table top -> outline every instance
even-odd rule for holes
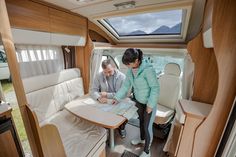
[[[89,121],[103,127],[108,128],[114,129],[117,128],[126,121],[126,118],[124,117],[111,112],[107,112],[93,105],[88,105],[88,103],[85,103],[89,101],[89,95],[83,96],[78,99],[72,101],[65,105],[65,108],[70,112],[76,116]],[[94,105],[98,105],[100,104],[96,101],[94,101],[94,102],[98,103]]]
[[[185,99],[181,99],[180,102],[180,104],[185,114],[189,116],[196,117],[196,118],[203,119],[207,117],[211,110],[212,106],[211,104],[204,103],[200,102],[187,100]]]

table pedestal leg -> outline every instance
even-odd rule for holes
[[[114,149],[114,129],[109,129],[110,132],[109,137],[110,135],[109,140],[109,145],[111,149]]]

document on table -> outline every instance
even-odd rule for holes
[[[96,107],[98,107],[98,108],[106,112],[109,112],[113,109],[114,105],[108,104],[102,104]]]
[[[97,102],[91,98],[87,98],[83,100],[83,102],[89,105],[95,105]]]

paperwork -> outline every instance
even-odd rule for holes
[[[84,103],[90,105],[94,105],[98,102],[95,101],[91,98],[87,98],[83,100]]]
[[[109,102],[105,104],[98,103],[100,102],[94,100],[91,98],[87,98],[83,100],[83,103],[93,106],[100,109],[105,112],[111,112],[115,114],[123,116],[128,119],[128,120],[134,116],[137,110],[137,107],[136,107],[134,102],[129,99],[125,99],[118,103],[119,104],[113,105],[111,103],[111,99],[107,101]]]

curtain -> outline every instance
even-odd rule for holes
[[[103,51],[102,49],[94,49],[92,55],[90,63],[90,88],[92,84],[92,83],[99,71],[99,67],[100,69],[102,59]]]
[[[64,59],[64,65],[65,69],[72,68],[76,67],[75,66],[75,46],[62,46],[63,55]]]
[[[16,45],[16,53],[20,68],[20,73],[22,78],[25,78],[39,75],[43,75],[58,72],[64,69],[63,53],[62,52],[61,48],[58,46],[51,46],[21,45]]]
[[[188,52],[184,59],[184,65],[182,81],[182,98],[185,99],[191,100],[191,98],[193,94],[193,86],[194,70],[194,64],[189,53]]]

